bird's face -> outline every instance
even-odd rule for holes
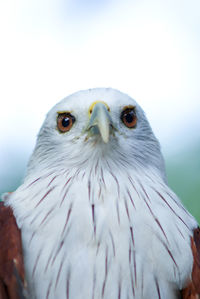
[[[143,112],[139,105],[130,97],[116,90],[111,89],[99,88],[78,92],[66,98],[53,107],[48,114],[39,134],[35,150],[32,158],[29,164],[29,168],[40,166],[45,165],[47,162],[54,167],[59,165],[63,167],[73,167],[79,165],[85,167],[91,162],[94,164],[95,159],[99,159],[108,161],[111,160],[126,167],[133,166],[154,164],[157,168],[162,167],[163,172],[162,158],[160,151],[159,145]]]

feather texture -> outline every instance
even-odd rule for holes
[[[138,172],[133,175],[121,172],[119,177],[117,173],[104,168],[103,172],[98,170],[95,177],[95,169],[91,170],[89,177],[82,171],[75,173],[57,173],[45,175],[40,174],[40,179],[28,180],[10,199],[22,231],[22,236],[24,247],[26,272],[31,294],[37,298],[60,298],[65,293],[67,298],[121,298],[148,298],[149,294],[151,298],[177,298],[177,292],[184,287],[192,270],[192,252],[190,246],[191,233],[196,223],[183,207],[177,198],[156,174],[151,173],[151,178]],[[25,194],[33,194],[31,203]]]
[[[24,268],[22,251],[21,236],[20,231],[17,226],[11,207],[5,207],[1,201],[0,203],[0,298],[5,299],[21,299],[25,298],[26,292],[26,285],[24,277]]]
[[[130,97],[116,90],[103,88],[79,92],[70,96],[54,106],[48,114],[39,133],[36,146],[30,160],[24,183],[13,193],[6,198],[5,204],[12,207],[18,226],[21,230],[27,283],[30,299],[52,299],[56,298],[75,299],[87,298],[96,299],[135,299],[145,298],[163,299],[190,298],[188,294],[197,295],[199,288],[199,240],[196,220],[189,214],[175,194],[171,191],[167,184],[163,159],[159,143],[155,137],[141,107]],[[65,112],[73,115],[73,124],[69,131],[63,134],[57,129],[57,114]],[[128,128],[123,121],[122,112],[133,107],[137,123],[133,128]],[[94,107],[99,100],[103,101],[91,113],[95,111],[94,119],[99,118],[98,108],[107,103],[101,111],[104,115],[96,122],[90,117],[89,108]],[[128,115],[125,122],[131,121],[132,115]],[[106,124],[99,123],[106,119]]]
[[[200,297],[200,228],[196,228],[194,231],[193,237],[191,237],[191,245],[193,256],[193,268],[192,272],[191,281],[188,285],[182,292],[182,298],[185,299],[199,299]]]

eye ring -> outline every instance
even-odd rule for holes
[[[137,118],[135,110],[135,107],[124,107],[126,108],[122,111],[121,115],[121,119],[125,126],[129,128],[135,128],[137,123]]]
[[[57,127],[60,133],[64,133],[69,131],[72,127],[76,119],[75,118],[71,113],[67,112],[62,112],[64,113],[58,113],[57,120]]]

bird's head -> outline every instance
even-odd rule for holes
[[[163,173],[164,166],[159,144],[153,133],[142,109],[135,101],[127,95],[111,88],[97,88],[78,92],[67,97],[53,107],[49,112],[39,133],[35,149],[29,163],[28,172],[33,169],[51,168],[62,168],[85,167],[96,164],[95,161],[115,163],[117,167],[131,167],[135,168],[142,167],[153,167]]]

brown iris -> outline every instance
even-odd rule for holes
[[[57,126],[58,130],[62,133],[64,133],[70,130],[73,125],[75,121],[75,117],[68,112],[63,112],[65,113],[58,113],[57,122]]]
[[[128,107],[124,109],[121,114],[121,119],[124,124],[129,128],[135,128],[137,123],[137,118],[135,110],[135,107]]]

